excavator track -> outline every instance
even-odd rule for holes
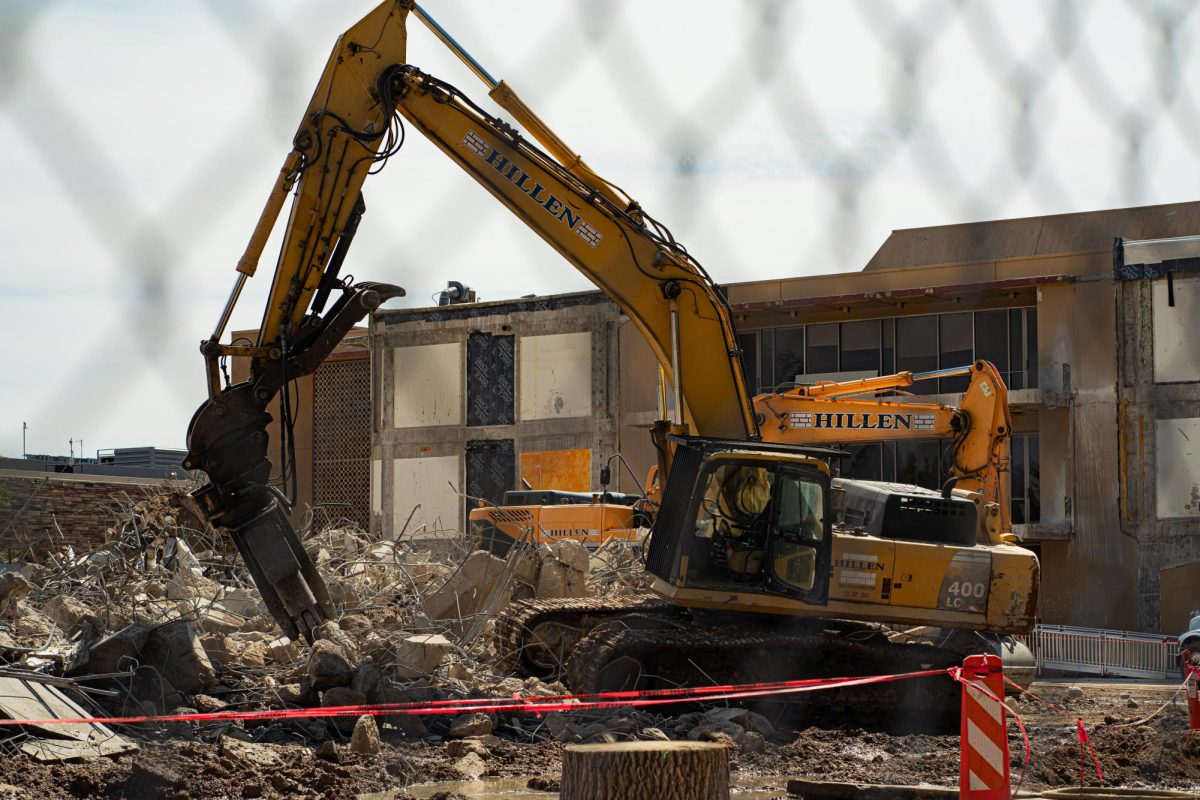
[[[627,624],[635,624],[639,620],[654,619],[658,625],[683,616],[683,609],[646,592],[623,597],[550,599],[520,601],[509,605],[498,619],[493,638],[502,663],[526,675],[547,679],[557,679],[565,676],[565,664],[578,642],[603,623],[621,619]]]
[[[699,615],[648,593],[626,597],[536,600],[514,602],[498,620],[493,641],[508,666],[519,673],[549,679],[564,679],[572,692],[582,694],[608,691],[895,674],[959,666],[966,655],[985,652],[1001,655],[1008,675],[1023,685],[1033,678],[1018,645],[1010,638],[982,637],[967,631],[945,631],[934,637],[904,636],[877,624],[835,619],[753,618],[740,614]],[[947,675],[899,681],[810,692],[755,702],[759,705],[786,706],[788,717],[931,732],[958,724],[960,689]]]
[[[828,620],[808,625],[782,625],[776,628],[759,625],[682,627],[607,625],[596,629],[579,641],[567,663],[567,678],[573,692],[582,693],[628,689],[653,689],[702,684],[738,684],[797,679],[894,674],[944,668],[960,664],[965,653],[925,643],[899,643],[890,641],[882,629],[864,624]],[[810,718],[830,717],[841,722],[915,729],[935,729],[953,724],[957,719],[960,688],[947,675],[790,695],[784,699],[789,715]]]

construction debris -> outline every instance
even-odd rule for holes
[[[38,731],[38,736],[27,736],[17,745],[22,752],[42,762],[73,760],[92,757],[115,755],[136,750],[138,745],[102,725],[92,723],[44,724],[32,722],[27,727]],[[9,719],[21,720],[75,719],[89,717],[88,712],[57,688],[46,683],[9,677],[0,677],[0,714]]]
[[[0,697],[0,715],[22,719],[349,707],[493,697],[566,695],[562,683],[515,677],[486,634],[512,599],[614,596],[646,588],[640,544],[612,541],[591,552],[573,540],[539,547],[518,544],[502,558],[458,544],[427,549],[383,541],[350,527],[330,527],[303,537],[329,583],[337,614],[314,647],[280,637],[230,543],[192,518],[175,494],[124,503],[105,543],[90,554],[65,550],[0,575]],[[742,708],[710,707],[656,714],[659,709],[602,709],[533,715],[468,713],[419,717],[401,714],[137,725],[115,731],[97,724],[0,728],[0,748],[52,769],[87,759],[88,771],[70,773],[73,794],[115,794],[104,787],[119,785],[124,796],[280,797],[333,791],[333,797],[372,790],[402,798],[401,787],[421,777],[472,781],[484,775],[543,775],[554,784],[562,745],[661,742],[716,743],[730,749],[735,770],[801,774],[819,764],[833,776],[858,780],[885,761],[890,776],[909,754],[914,760],[897,779],[955,782],[957,766],[927,754],[955,751],[956,745],[934,737],[894,738],[852,730],[808,731],[800,738],[778,718]],[[1049,722],[1037,735],[1053,760],[1031,774],[1043,783],[1070,782],[1077,769],[1074,733]],[[1055,700],[1084,715],[1095,707],[1116,721],[1135,706],[1157,708],[1163,699],[1134,692],[1102,706],[1080,687],[1062,686]],[[1162,785],[1181,785],[1200,763],[1200,750],[1186,742],[1156,767]],[[1167,734],[1133,727],[1118,740],[1139,753]],[[47,772],[28,797],[64,796]],[[6,768],[0,758],[0,785],[19,785],[26,775]],[[105,758],[139,749],[132,759]]]
[[[505,559],[465,547],[434,552],[382,541],[353,528],[333,527],[311,533],[304,542],[325,576],[339,614],[312,648],[279,636],[231,544],[192,515],[179,492],[115,503],[119,513],[102,546],[86,554],[69,548],[0,576],[0,670],[36,694],[72,692],[104,714],[154,714],[218,710],[348,706],[518,692],[546,695],[566,692],[561,685],[512,678],[498,663],[487,636],[492,617],[514,598],[582,597],[606,591],[623,591],[635,582],[621,576],[639,572],[636,554],[608,546],[593,554],[576,541],[513,548]],[[372,718],[357,721],[313,721],[259,726],[259,733],[299,730],[319,740],[333,732],[350,736],[353,754],[369,754],[378,747],[379,730]],[[489,736],[497,724],[488,715],[467,715],[459,719],[429,721],[440,735],[459,738]],[[389,721],[411,737],[430,736],[430,728],[417,718]],[[242,745],[222,744],[231,754]]]

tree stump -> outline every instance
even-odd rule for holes
[[[725,745],[708,742],[678,741],[637,741],[613,744],[574,745],[564,748],[560,800],[729,800],[728,750]]]

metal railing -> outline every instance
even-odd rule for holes
[[[1050,670],[1107,677],[1149,678],[1176,678],[1179,673],[1179,641],[1176,637],[1123,631],[1053,625],[1039,625],[1031,636],[1024,638],[1036,658],[1038,676]]]

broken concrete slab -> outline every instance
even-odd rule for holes
[[[98,641],[90,647],[87,662],[87,670],[92,673],[109,673],[127,671],[140,665],[140,655],[149,637],[153,626],[140,623],[132,623]]]
[[[379,668],[370,660],[364,660],[356,666],[350,686],[353,690],[361,693],[365,696],[370,697],[378,687],[381,676]]]
[[[710,710],[704,714],[704,720],[721,720],[735,724],[748,731],[752,731],[766,737],[772,736],[775,732],[774,727],[770,721],[762,715],[744,708],[731,707]]]
[[[306,666],[306,674],[314,689],[320,691],[339,686],[348,686],[353,676],[353,669],[350,658],[340,643],[327,639],[320,639],[310,648]]]
[[[395,664],[392,670],[397,678],[416,678],[428,676],[439,666],[454,646],[445,636],[438,634],[423,634],[405,637],[400,643],[395,654]]]
[[[253,618],[266,615],[268,612],[264,603],[256,596],[244,589],[235,587],[231,588],[226,587],[222,593],[221,603],[229,612],[244,618]]]
[[[739,725],[720,719],[705,719],[688,733],[687,738],[692,741],[732,742],[740,745],[746,730]]]
[[[487,767],[480,755],[473,753],[469,753],[454,763],[453,767],[457,771],[467,780],[476,780],[487,772]]]
[[[577,572],[588,573],[590,564],[590,554],[586,546],[580,542],[569,539],[562,539],[549,546],[548,551],[555,558]]]
[[[215,671],[195,629],[189,621],[181,620],[156,627],[150,631],[141,653],[143,664],[158,670],[163,679],[179,690],[188,694],[199,693],[211,686],[215,678]]]
[[[216,713],[227,710],[230,707],[228,703],[218,698],[203,694],[196,694],[191,697],[191,702],[194,708],[200,713]]]
[[[360,706],[365,704],[367,700],[366,695],[347,687],[332,687],[323,692],[321,700],[322,707],[330,708],[335,707]]]
[[[542,561],[538,574],[536,586],[536,594],[538,598],[553,598],[580,597],[586,595],[586,573],[577,572],[568,565],[553,558],[549,558]]]
[[[208,634],[229,634],[242,631],[245,627],[247,620],[243,617],[229,611],[219,603],[201,598],[193,598],[179,602],[176,610],[181,618],[190,619],[201,632]]]
[[[267,642],[267,648],[271,660],[277,663],[287,664],[297,660],[303,655],[303,649],[300,644],[285,637],[278,637]]]
[[[117,734],[106,726],[95,723],[70,723],[66,724],[41,725],[31,724],[26,727],[39,733],[20,744],[20,749],[33,758],[46,762],[83,759],[130,752],[138,749],[135,743]],[[11,719],[30,720],[88,718],[90,714],[55,687],[11,677],[0,677],[0,713]]]
[[[764,737],[759,733],[752,731],[745,731],[741,745],[741,752],[744,754],[753,754],[765,752],[766,746]]]
[[[90,607],[70,595],[57,595],[49,600],[43,607],[42,612],[53,620],[68,637],[78,635],[85,641],[92,641],[104,632],[104,623],[100,616]]]
[[[222,736],[219,743],[219,752],[221,756],[252,770],[268,773],[281,767],[285,764],[287,753],[286,749],[279,746],[268,744],[245,742],[229,736]]]
[[[336,764],[340,764],[342,760],[340,751],[337,744],[332,740],[326,740],[315,748],[314,753],[316,757]]]
[[[0,614],[7,617],[19,616],[18,602],[27,595],[32,587],[29,581],[18,572],[6,572],[0,575]]]
[[[481,613],[490,602],[495,602],[498,607],[506,604],[511,596],[511,586],[503,587],[499,585],[506,573],[506,562],[485,551],[480,550],[472,553],[455,573],[436,591],[425,600],[425,609],[432,619],[447,619],[467,617]]]
[[[494,725],[490,716],[483,713],[462,714],[452,720],[449,730],[449,736],[455,738],[464,738],[488,735],[492,733]]]
[[[488,750],[485,744],[478,738],[453,739],[445,744],[446,754],[455,759],[461,758],[471,753],[474,753],[482,757],[487,755]]]

